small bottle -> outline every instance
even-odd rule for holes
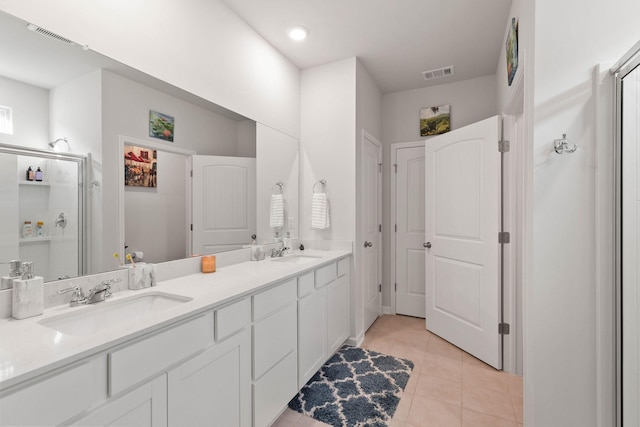
[[[22,237],[24,238],[28,238],[33,236],[33,230],[32,226],[31,221],[25,221],[22,230]]]
[[[9,289],[13,288],[13,280],[18,279],[16,278],[21,278],[22,274],[22,262],[19,260],[11,260],[10,263],[10,272],[8,276],[3,276],[0,280],[0,290]]]
[[[43,221],[38,221],[36,224],[36,236],[38,237],[42,237],[44,236],[43,225],[44,225]]]
[[[35,181],[36,181],[40,182],[43,181],[43,173],[40,167],[39,166],[35,172]]]
[[[29,181],[33,181],[35,178],[35,174],[31,166],[29,166],[26,172],[26,180]]]
[[[288,249],[285,249],[285,253],[291,253],[291,242],[290,233],[291,232],[287,231],[287,235],[283,240],[283,247]]]

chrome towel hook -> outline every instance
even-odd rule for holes
[[[555,152],[559,154],[570,153],[574,153],[577,149],[577,144],[575,144],[571,147],[570,148],[566,138],[566,134],[563,134],[562,138],[560,139],[556,139],[554,140],[554,144]]]

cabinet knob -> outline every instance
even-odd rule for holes
[[[372,247],[373,245],[373,243],[371,242],[366,241],[364,242],[364,246],[365,248],[369,247]]]
[[[428,249],[431,248],[432,244],[431,246],[431,242],[427,242],[423,244],[423,247],[428,248]]]

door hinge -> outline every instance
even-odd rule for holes
[[[510,325],[507,323],[499,323],[498,328],[498,333],[501,335],[509,335],[510,333]]]
[[[193,224],[190,224],[190,230],[193,231]]]
[[[379,291],[381,294],[382,290],[382,286],[383,285],[379,284]]]
[[[378,163],[379,169],[379,173],[382,173],[382,163]]]
[[[397,173],[398,165],[396,164],[392,165],[394,166],[394,170],[396,174]]]
[[[382,226],[380,223],[379,225],[378,229],[379,227],[379,232],[382,232]]]
[[[397,283],[394,283],[394,291],[398,292],[397,291]]]
[[[508,232],[499,232],[498,241],[499,244],[505,244],[510,243],[510,233]]]
[[[394,229],[395,232],[397,232],[397,224],[395,224]]]
[[[500,153],[509,152],[510,150],[510,141],[506,140],[501,140],[498,142],[499,146],[499,151]]]

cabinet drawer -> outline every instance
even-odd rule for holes
[[[296,300],[296,279],[294,278],[258,294],[253,296],[253,320],[255,321],[287,305]]]
[[[325,266],[319,268],[315,270],[315,287],[319,289],[320,288],[325,286],[329,283],[333,281],[337,278],[337,262],[332,262]]]
[[[109,353],[109,392],[112,396],[160,372],[174,364],[207,347],[213,342],[213,313],[209,312],[205,314],[174,327]]]
[[[105,357],[101,357],[85,362],[51,376],[32,385],[0,399],[0,426],[33,426],[58,425],[68,419],[89,409],[97,403],[106,400],[107,394],[107,366]]]
[[[253,389],[254,415],[254,427],[265,427],[270,425],[287,405],[287,404],[296,394],[298,390],[296,382],[296,360],[295,353],[291,353],[258,381],[254,382]]]
[[[246,327],[249,323],[250,315],[250,302],[248,298],[242,300],[231,304],[219,309],[215,310],[215,341],[221,341]]]
[[[301,298],[313,292],[314,288],[314,272],[312,271],[308,273],[299,277],[298,280],[298,297]]]
[[[289,353],[295,351],[297,347],[297,305],[293,303],[287,307],[269,316],[257,323],[253,327],[253,351],[254,355],[253,378],[254,380],[259,378],[268,370]]]
[[[337,262],[337,268],[338,272],[337,273],[338,277],[341,277],[348,273],[349,273],[349,258],[348,257],[342,259]]]

